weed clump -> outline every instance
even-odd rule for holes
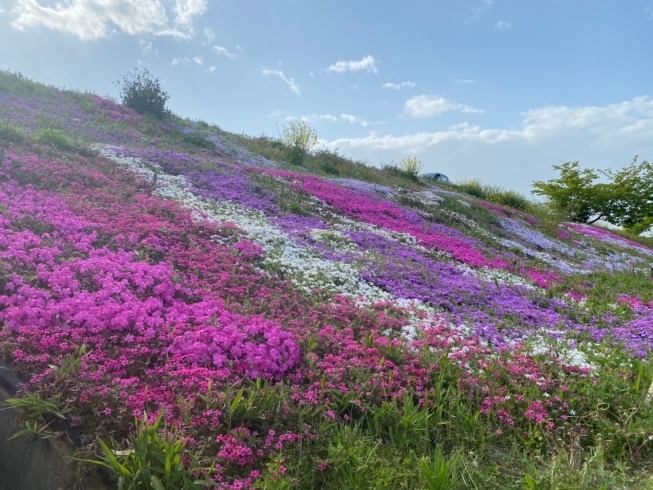
[[[22,131],[18,128],[12,125],[7,124],[7,125],[0,126],[0,140],[11,142],[18,143],[24,140],[24,135]]]
[[[52,146],[62,150],[70,151],[75,149],[75,143],[64,131],[53,128],[48,128],[37,131],[34,137],[34,142]]]

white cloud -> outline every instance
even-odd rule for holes
[[[585,107],[551,106],[530,110],[524,113],[520,129],[484,129],[479,126],[467,123],[457,124],[445,130],[436,132],[420,132],[401,136],[383,135],[373,132],[363,138],[345,138],[326,143],[329,148],[344,144],[353,147],[363,147],[386,150],[405,150],[431,147],[449,141],[457,141],[478,142],[492,145],[503,142],[518,141],[534,143],[552,139],[568,137],[573,132],[583,132],[588,134],[598,143],[606,143],[608,139],[617,140],[626,136],[649,140],[653,130],[653,97],[644,96],[623,102],[600,107],[595,106]]]
[[[348,121],[352,124],[356,123],[362,125],[360,126],[367,127],[370,123],[366,120],[352,115],[346,114],[345,114],[344,113],[340,115],[341,118]]]
[[[3,14],[5,12],[3,8],[1,6],[0,8],[0,14]]]
[[[176,24],[180,24],[184,26],[191,26],[194,18],[202,15],[206,12],[208,4],[208,0],[176,0],[175,5],[173,9],[176,15],[175,22]]]
[[[396,90],[400,90],[402,88],[409,87],[413,87],[417,85],[413,82],[407,81],[406,82],[402,82],[398,84],[390,83],[386,83],[382,85],[382,88],[388,88]]]
[[[279,70],[271,70],[266,68],[261,71],[264,76],[273,75],[280,77],[290,88],[293,93],[300,94],[300,88],[295,82],[294,78],[288,79],[285,75],[283,71]]]
[[[141,48],[142,52],[143,55],[148,56],[151,54],[153,54],[158,57],[159,57],[159,53],[157,48],[154,48],[153,43],[152,41],[145,41],[144,39],[140,39],[139,42],[139,47]]]
[[[424,118],[436,116],[448,111],[459,111],[464,113],[475,114],[483,113],[484,111],[473,108],[464,104],[451,102],[440,96],[430,96],[422,94],[411,98],[406,101],[403,115],[414,118]]]
[[[321,121],[326,121],[335,122],[346,121],[353,124],[359,124],[364,127],[367,127],[371,123],[365,119],[344,113],[338,116],[330,114],[308,114],[298,117],[286,111],[280,110],[274,110],[268,117],[284,117],[286,121],[299,120],[309,123],[313,123]],[[379,124],[378,122],[373,124]]]
[[[472,14],[472,18],[475,19],[479,18],[482,12],[485,10],[489,9],[494,4],[494,0],[482,0],[481,4],[476,5],[471,7]]]
[[[203,57],[201,56],[195,56],[193,59],[193,60],[196,64],[201,65],[203,64]]]
[[[364,70],[369,72],[378,73],[378,70],[376,66],[376,62],[372,56],[369,55],[359,61],[339,61],[331,65],[327,70],[327,72],[343,73],[349,71],[357,71]]]
[[[216,69],[216,67],[215,66],[211,66],[207,71],[210,73],[213,73]]]
[[[503,21],[499,21],[496,23],[496,27],[500,30],[505,30],[511,28],[511,23]]]
[[[305,122],[316,122],[321,120],[325,120],[333,122],[339,121],[337,117],[330,114],[318,115],[320,114],[309,114],[301,117],[301,120]]]
[[[653,7],[648,7],[643,11],[648,15],[648,19],[650,20],[653,20]]]
[[[473,84],[476,82],[472,79],[460,79],[456,81],[458,82],[456,83],[469,84]]]
[[[180,65],[187,65],[191,60],[187,57],[176,57],[172,59],[171,65],[175,66]]]
[[[215,35],[212,29],[207,27],[203,30],[203,33],[207,40],[205,44],[209,43],[215,39]]]
[[[315,75],[313,71],[311,71],[310,73],[309,71],[309,76],[312,77],[316,76]]]
[[[231,53],[225,48],[221,46],[216,45],[211,48],[212,51],[218,55],[224,55],[232,59],[233,59],[237,58],[235,54]]]
[[[158,0],[68,0],[64,3],[57,3],[54,7],[43,6],[36,0],[16,0],[12,12],[17,16],[12,23],[13,27],[19,30],[42,25],[47,28],[76,35],[82,40],[95,40],[107,37],[117,29],[132,36],[148,34],[160,36],[170,36],[182,39],[190,39],[194,36],[193,19],[205,13],[208,0],[176,0],[171,12],[175,14],[174,23],[169,21],[164,5]]]
[[[528,193],[534,180],[546,180],[557,176],[551,165],[578,160],[585,167],[617,169],[629,164],[636,153],[649,161],[653,152],[653,96],[644,96],[608,105],[584,107],[548,106],[533,109],[523,113],[515,123],[508,123],[504,126],[484,127],[467,123],[442,128],[438,131],[427,131],[411,133],[383,132],[377,130],[362,137],[343,136],[334,140],[320,142],[320,148],[338,149],[352,159],[366,159],[377,164],[384,161],[399,160],[407,154],[417,154],[424,163],[424,172],[443,172],[452,179],[477,178],[489,184],[498,185]]]

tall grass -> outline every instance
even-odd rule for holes
[[[390,164],[384,165],[380,168],[372,166],[364,162],[351,159],[339,154],[337,149],[332,151],[328,149],[305,153],[302,160],[302,168],[318,175],[333,177],[351,178],[377,184],[412,188],[425,186],[416,177],[409,172],[401,170],[398,166]],[[257,137],[252,137],[242,134],[237,136],[238,143],[247,149],[268,159],[282,164],[289,164],[286,146],[281,140],[264,135]]]

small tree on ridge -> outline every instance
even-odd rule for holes
[[[146,115],[150,114],[160,119],[167,115],[170,111],[165,107],[169,97],[168,93],[162,89],[159,79],[154,77],[146,68],[135,68],[134,70],[120,76],[115,83],[124,106],[132,108],[138,113]]]

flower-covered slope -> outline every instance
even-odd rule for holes
[[[22,142],[10,142],[0,173],[0,357],[28,379],[23,396],[35,393],[70,407],[79,431],[124,441],[135,416],[165,411],[167,422],[180,430],[187,451],[197,455],[217,488],[245,488],[283,479],[306,488],[338,488],[342,429],[372,430],[388,406],[405,415],[407,398],[430,414],[429,442],[404,447],[382,429],[375,435],[403,451],[422,451],[428,459],[439,439],[446,445],[471,429],[456,425],[468,416],[478,430],[459,444],[529,444],[533,450],[550,450],[555,438],[585,437],[591,446],[602,429],[596,402],[609,403],[612,417],[643,393],[647,362],[653,349],[653,291],[649,279],[653,250],[603,229],[563,222],[554,233],[532,216],[436,187],[405,189],[307,174],[248,152],[222,131],[189,121],[155,122],[97,96],[42,89],[40,93],[0,92],[0,118],[8,118],[26,134]],[[30,136],[44,124],[76,136],[84,152],[32,143]],[[645,454],[649,433],[644,430],[627,437]],[[402,477],[419,489],[424,483],[420,470]],[[210,142],[209,149],[194,147],[188,134]],[[621,386],[621,394],[603,392],[605,383]],[[633,279],[622,289],[613,285],[626,277]]]

